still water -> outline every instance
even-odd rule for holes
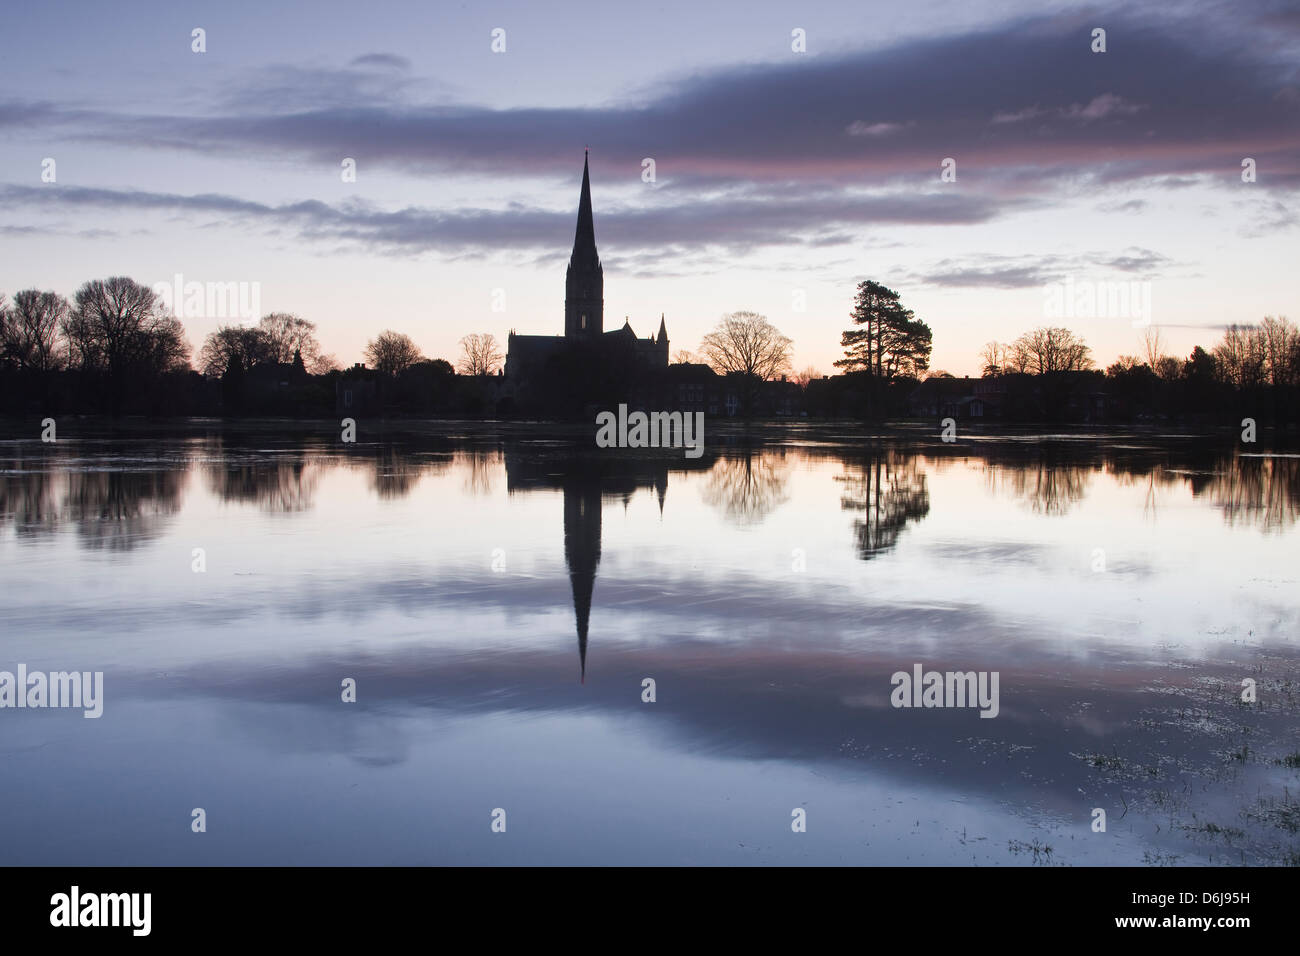
[[[793,432],[759,441],[712,439],[702,459],[593,448],[589,438],[445,428],[344,445],[306,425],[238,432],[200,425],[176,434],[0,441],[0,671],[103,671],[103,717],[86,720],[79,709],[0,709],[0,864],[96,864],[1295,864],[1300,862],[1300,457],[1198,436],[990,435],[957,443]],[[894,707],[892,675],[915,669],[997,674],[998,715],[985,719],[975,707]]]

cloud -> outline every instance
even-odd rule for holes
[[[571,243],[575,212],[570,208],[555,210],[513,203],[497,208],[434,209],[411,206],[393,210],[357,200],[334,204],[311,200],[277,204],[257,202],[220,194],[181,194],[82,187],[45,188],[12,186],[0,187],[0,201],[7,207],[30,207],[41,211],[102,209],[117,212],[165,212],[217,217],[252,228],[290,228],[301,239],[351,242],[370,249],[417,251],[435,250],[458,255],[483,255],[498,251],[522,251],[550,257]],[[854,243],[856,230],[873,225],[905,224],[956,225],[986,222],[1007,210],[1006,200],[938,191],[903,195],[839,192],[787,183],[775,190],[750,190],[701,204],[692,195],[647,206],[613,206],[598,217],[598,235],[626,254],[632,252],[662,253],[669,246],[682,255],[715,247],[738,248],[845,245]]]
[[[1131,247],[1118,254],[1101,252],[1086,253],[1075,256],[1046,255],[1042,256],[999,256],[986,254],[964,258],[946,258],[934,264],[930,269],[908,274],[909,281],[944,288],[1024,289],[1038,288],[1063,280],[1066,276],[1099,275],[1116,271],[1152,277],[1175,263],[1161,253],[1138,247]]]
[[[1140,112],[1144,107],[1129,102],[1114,94],[1106,93],[1095,97],[1085,105],[1077,103],[1068,106],[1049,110],[1034,106],[1025,108],[1015,112],[1005,112],[994,115],[992,122],[998,124],[1020,123],[1050,117],[1057,117],[1073,120],[1093,121],[1115,116],[1127,116]]]
[[[1024,168],[1039,168],[1045,184],[1067,171],[1094,174],[1105,168],[1114,182],[1174,174],[1220,173],[1252,154],[1277,175],[1266,187],[1292,188],[1300,178],[1300,77],[1271,48],[1220,39],[1206,22],[1155,26],[1112,12],[1116,40],[1102,56],[1089,51],[1089,18],[1071,17],[1006,21],[978,31],[816,59],[719,68],[663,83],[647,98],[597,107],[549,106],[493,109],[468,103],[408,102],[416,87],[400,56],[367,53],[340,71],[281,66],[257,72],[209,115],[78,114],[75,120],[8,104],[0,109],[31,121],[62,122],[75,137],[160,149],[214,151],[317,162],[348,155],[364,142],[369,163],[420,171],[465,171],[512,177],[571,171],[580,145],[590,142],[599,161],[639,171],[641,158],[655,156],[661,175],[722,175],[753,181],[825,178],[841,185],[936,179],[939,158],[955,155],[964,170],[979,170],[988,179],[1020,180]]]
[[[1031,263],[1015,265],[961,264],[952,260],[942,260],[927,273],[914,273],[910,276],[912,280],[923,284],[946,288],[976,288],[1017,289],[1041,286],[1057,279],[1061,275],[1043,264]]]
[[[855,121],[846,129],[850,136],[856,136],[881,137],[896,133],[906,128],[906,124],[880,122],[882,123],[867,124],[861,121]]]
[[[1131,199],[1123,201],[1101,203],[1098,207],[1101,211],[1110,213],[1121,212],[1139,212],[1145,209],[1149,205],[1146,200],[1138,199]]]
[[[409,71],[412,67],[409,59],[395,54],[387,53],[373,53],[356,57],[350,63],[350,67],[373,67],[403,71]]]
[[[1196,184],[1236,182],[1242,155],[1257,159],[1261,176],[1251,189],[1277,203],[1259,208],[1254,235],[1294,226],[1290,191],[1300,189],[1300,75],[1283,45],[1242,43],[1243,32],[1278,30],[1245,17],[1221,35],[1197,21],[1152,25],[1112,11],[1112,48],[1102,56],[1089,52],[1090,19],[1074,15],[1002,21],[983,29],[832,56],[723,67],[668,80],[635,101],[595,106],[544,105],[499,109],[448,99],[446,90],[413,75],[407,59],[384,51],[362,54],[340,69],[280,64],[245,73],[207,108],[175,115],[111,112],[52,102],[0,101],[0,127],[121,149],[194,152],[240,160],[329,164],[364,151],[367,168],[534,183],[542,176],[573,181],[582,143],[593,144],[592,174],[625,204],[602,199],[597,231],[628,256],[628,268],[653,269],[667,247],[702,256],[774,246],[850,247],[874,226],[956,226],[982,224],[1077,197],[1081,188],[1181,189]],[[480,256],[502,249],[547,257],[572,240],[573,210],[530,205],[441,209],[297,200],[262,204],[230,195],[187,195],[86,187],[41,193],[13,185],[3,191],[6,203],[30,206],[172,211],[225,218],[253,228],[279,229],[306,240],[350,243],[373,249]],[[950,287],[1020,288],[1051,280],[1052,262],[947,262],[929,271],[927,281]],[[973,188],[947,189],[938,182],[939,160],[951,155]],[[659,184],[632,195],[646,155],[656,159]],[[1140,257],[1095,264],[1133,273],[1163,265]],[[1140,209],[1144,199],[1130,199],[1116,210]],[[1206,17],[1235,17],[1227,8]]]

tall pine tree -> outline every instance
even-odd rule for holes
[[[932,343],[932,333],[928,325],[916,319],[912,311],[903,307],[898,293],[881,284],[869,280],[859,283],[851,317],[857,327],[843,332],[841,342],[846,357],[835,362],[835,366],[851,372],[866,372],[875,380],[887,381],[898,376],[918,377],[928,369]]]

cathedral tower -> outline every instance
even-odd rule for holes
[[[597,341],[603,332],[603,270],[596,250],[587,158],[584,154],[584,168],[574,246],[566,275],[565,336],[569,338]]]

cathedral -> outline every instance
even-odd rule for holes
[[[583,362],[626,369],[633,372],[666,369],[669,363],[669,342],[663,315],[657,334],[645,339],[638,338],[627,321],[618,330],[604,331],[603,271],[595,243],[588,163],[585,157],[574,245],[566,275],[564,335],[520,335],[510,330],[504,376],[517,386],[524,387],[548,369],[564,368],[567,360],[579,359]]]

